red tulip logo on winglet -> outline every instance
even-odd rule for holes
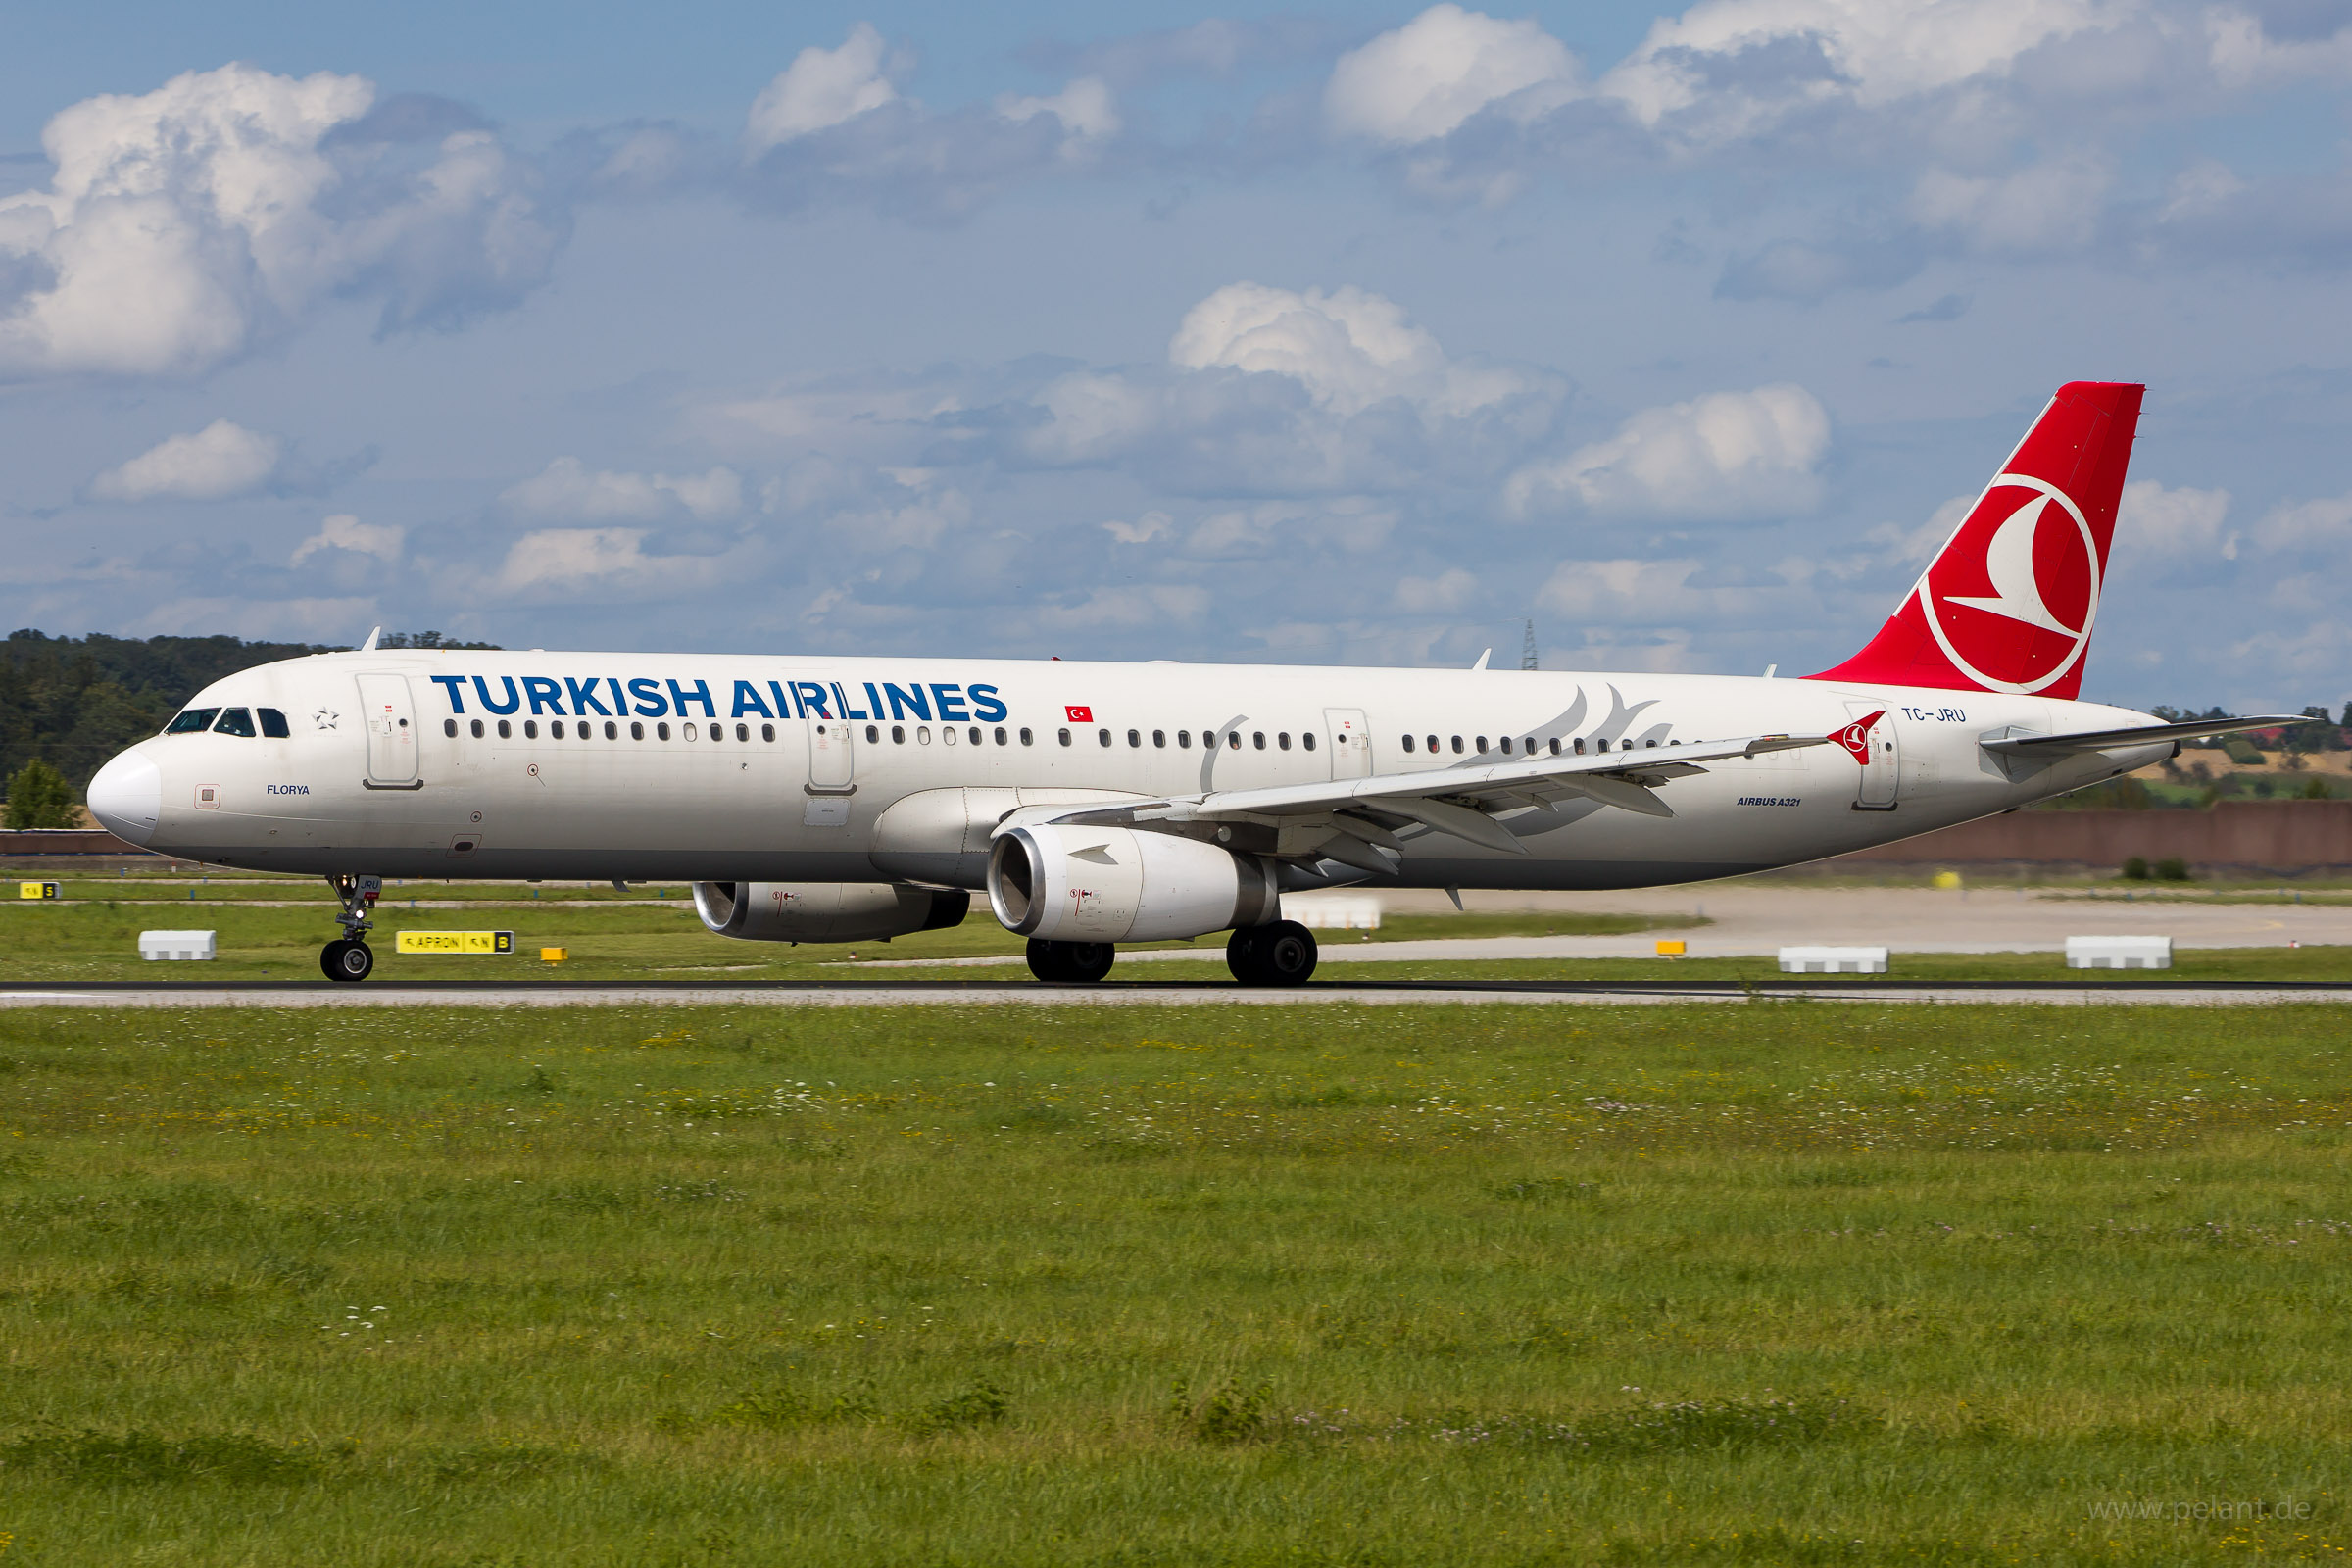
[[[1855,721],[1833,734],[1832,738],[1851,755],[1859,765],[1867,766],[1870,760],[1869,732],[1878,720],[1884,716],[1883,709]]]

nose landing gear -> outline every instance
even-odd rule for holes
[[[344,874],[327,877],[343,908],[336,918],[345,931],[344,938],[327,943],[320,952],[320,966],[327,980],[339,982],[360,982],[372,973],[373,955],[364,938],[371,926],[370,911],[380,893],[381,877]]]

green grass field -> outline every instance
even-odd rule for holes
[[[9,1564],[744,1564],[2117,1563],[2335,1559],[2345,1548],[2343,1439],[2352,1426],[2352,1098],[2340,1009],[1982,1008],[1770,1003],[1627,1009],[1299,1007],[0,1012],[0,1548]]]

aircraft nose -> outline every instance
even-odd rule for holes
[[[129,843],[146,846],[159,826],[162,796],[162,777],[157,764],[136,750],[121,753],[101,768],[88,787],[85,799],[90,812],[111,832]]]

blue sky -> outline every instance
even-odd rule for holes
[[[2352,695],[2352,634],[2338,609],[2351,561],[2352,0],[1705,0],[1687,8],[1296,10],[1088,6],[530,7],[93,6],[25,19],[0,61],[0,571],[11,625],[355,640],[374,623],[543,646],[1446,663],[1515,648],[1532,617],[1548,666],[1789,672],[1834,662],[1866,639],[2055,384],[2082,377],[2151,385],[2085,694],[2125,702],[2337,703]]]

